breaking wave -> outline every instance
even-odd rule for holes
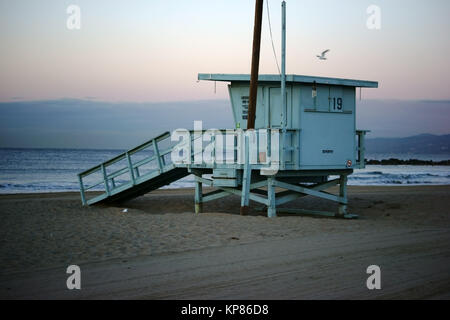
[[[0,149],[0,193],[4,194],[19,193],[33,193],[79,191],[77,174],[102,162],[120,153],[120,151],[102,150],[54,150],[14,149]],[[450,166],[391,166],[371,165],[363,170],[356,170],[349,178],[349,185],[450,185]],[[191,175],[163,188],[190,188],[194,186],[194,180]],[[127,182],[122,180],[119,176],[116,183],[120,185]],[[91,190],[96,191],[103,190],[103,186],[101,185]],[[93,177],[93,181],[85,181],[93,184],[97,178]]]
[[[425,167],[403,166],[401,168],[393,166],[384,167],[380,170],[375,171],[369,166],[364,170],[356,170],[354,174],[349,177],[349,184],[352,185],[443,185],[450,184],[450,179],[449,168],[443,167]]]

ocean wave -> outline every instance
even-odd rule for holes
[[[375,171],[371,172],[366,172],[356,173],[353,175],[364,176],[375,176],[373,175],[380,176],[398,176],[403,178],[408,177],[444,177],[444,176],[449,179],[450,175],[442,175],[427,173],[404,173],[398,174],[390,173],[386,173],[379,171]]]
[[[369,172],[363,173],[361,174],[370,175],[383,175],[384,173],[380,171],[372,171],[374,172]]]
[[[0,189],[2,189],[1,193],[24,192],[26,193],[31,192],[49,192],[62,191],[60,192],[69,191],[78,191],[79,189],[78,185],[68,184],[46,184],[42,183],[34,184],[33,183],[29,184],[23,183],[25,184],[11,184],[5,183],[7,184],[0,184]]]
[[[115,151],[108,151],[58,150],[27,150],[13,151],[0,149],[1,154],[0,161],[0,194],[21,193],[62,192],[72,191],[79,192],[79,187],[77,174],[87,170],[119,153]],[[438,166],[409,166],[405,165],[395,166],[368,165],[365,170],[356,170],[349,178],[349,185],[450,185],[450,167]],[[194,188],[194,180],[192,176],[188,176],[162,188]],[[100,171],[94,175],[84,180],[86,185],[95,185],[103,179]],[[129,176],[125,175],[117,177],[115,182],[117,186],[129,183]],[[91,190],[94,191],[105,191],[102,184]],[[150,164],[142,169],[145,171],[155,167],[155,164]],[[120,168],[124,163],[119,163],[109,169],[112,170]]]

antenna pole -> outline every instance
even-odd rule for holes
[[[254,31],[251,73],[248,114],[247,129],[254,129],[255,127],[256,110],[257,96],[258,85],[259,69],[260,51],[261,39],[262,21],[263,15],[263,0],[256,0],[255,11]]]
[[[283,133],[287,132],[286,131],[287,125],[287,115],[286,94],[286,1],[282,1],[282,50],[281,55],[282,53],[281,78],[281,104],[283,115],[282,119],[283,123],[282,127],[283,129]]]
[[[285,168],[285,148],[286,142],[287,120],[287,104],[286,97],[287,99],[286,88],[286,1],[282,1],[282,45],[281,52],[282,56],[281,77],[281,90],[280,94],[281,98],[282,120],[282,138],[280,150],[281,154],[281,164],[282,168]]]

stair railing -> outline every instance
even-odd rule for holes
[[[81,198],[83,205],[87,205],[102,199],[106,198],[152,177],[157,176],[169,170],[170,163],[164,158],[173,151],[171,146],[167,150],[161,151],[160,144],[163,140],[170,139],[171,133],[167,132],[142,144],[135,148],[121,154],[103,163],[81,173],[78,176],[80,187]],[[87,191],[103,191],[103,194],[92,199],[87,199]],[[156,168],[149,169],[144,175],[140,169],[144,166],[149,164],[156,161]],[[118,177],[123,178],[126,174],[128,178],[122,183],[118,183]],[[138,160],[133,159],[136,155],[143,159]],[[101,177],[93,177],[98,175]],[[91,181],[87,182],[90,178]]]

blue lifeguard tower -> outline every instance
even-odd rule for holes
[[[377,88],[378,82],[293,75],[286,75],[287,121],[285,131],[283,124],[283,109],[281,105],[279,75],[260,75],[259,80],[255,131],[252,135],[246,135],[246,126],[248,114],[248,98],[250,75],[199,74],[198,80],[229,82],[229,91],[235,125],[234,129],[222,130],[215,135],[221,134],[224,140],[232,141],[234,151],[240,145],[245,147],[240,150],[249,154],[249,146],[256,144],[256,160],[252,164],[249,156],[242,156],[237,151],[223,163],[196,163],[193,154],[190,162],[175,164],[170,161],[170,156],[177,145],[171,144],[162,151],[159,145],[170,139],[170,132],[166,133],[79,175],[83,205],[104,202],[118,202],[131,199],[171,183],[193,173],[196,182],[195,201],[196,212],[201,212],[202,203],[215,200],[230,195],[241,195],[242,206],[248,206],[250,200],[260,203],[267,207],[269,217],[276,216],[277,206],[308,195],[338,202],[338,210],[334,212],[316,212],[283,208],[283,212],[313,213],[330,216],[355,217],[347,213],[347,178],[355,168],[364,168],[364,139],[366,131],[356,129],[356,87]],[[104,185],[104,193],[88,200],[85,191]],[[276,157],[271,154],[274,136],[278,139],[279,153]],[[323,191],[336,185],[340,186],[338,196]],[[192,131],[190,135],[193,145],[203,132]],[[84,181],[97,173],[97,182],[86,185]],[[202,186],[218,188],[209,194],[203,194]],[[273,162],[267,162],[268,158],[277,160],[277,170],[272,175]],[[136,161],[133,160],[150,149],[152,153]],[[259,148],[261,139],[265,139],[264,148]],[[117,180],[128,181],[117,185]],[[207,148],[202,144],[202,153]],[[239,141],[246,138],[248,143]],[[284,191],[276,193],[276,188]],[[213,174],[209,179],[204,177]]]
[[[266,208],[268,217],[275,217],[278,212],[313,214],[351,218],[357,217],[347,212],[347,179],[355,168],[365,168],[365,131],[356,129],[356,88],[378,88],[378,82],[297,75],[285,75],[285,41],[283,40],[282,75],[259,75],[256,88],[256,114],[254,120],[254,128],[247,129],[251,88],[251,75],[239,74],[198,74],[198,80],[227,82],[235,125],[235,128],[202,132],[196,131],[187,132],[188,139],[181,143],[170,142],[171,133],[167,132],[102,164],[78,174],[83,205],[125,201],[140,196],[192,174],[195,178],[195,213],[201,212],[203,203],[232,195],[241,196],[241,208],[248,208],[250,200],[261,204]],[[312,196],[337,202],[336,210],[325,212],[297,209],[281,209],[276,207],[305,196]],[[172,161],[173,155],[188,144],[188,152],[180,162]],[[209,154],[211,161],[196,161],[199,154]],[[325,190],[339,185],[339,194],[331,194]],[[100,195],[86,192],[100,187],[104,190]],[[285,4],[283,6],[283,39],[285,38]],[[204,145],[204,133],[210,136],[208,146]],[[203,186],[215,188],[204,195]]]

